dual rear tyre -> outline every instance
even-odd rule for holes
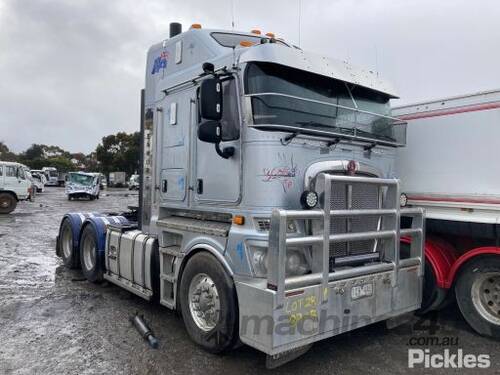
[[[72,269],[81,268],[84,275],[89,281],[97,283],[103,281],[104,257],[103,252],[97,251],[97,235],[92,225],[86,225],[82,232],[78,247],[74,246],[73,233],[70,221],[69,219],[64,219],[61,225],[59,237],[59,251],[64,263],[67,267]]]

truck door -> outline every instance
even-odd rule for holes
[[[222,158],[216,153],[214,144],[208,143],[201,141],[197,138],[197,131],[193,132],[195,141],[195,163],[196,177],[194,184],[195,201],[199,203],[219,202],[230,203],[234,203],[238,201],[240,197],[240,121],[238,107],[237,83],[236,79],[231,79],[223,82],[223,113],[221,122],[223,138],[221,148],[233,146],[235,148],[235,152],[233,156],[227,159]],[[196,128],[202,120],[198,114]]]
[[[159,137],[159,155],[161,155],[160,165],[159,182],[160,198],[162,202],[169,205],[177,205],[183,207],[187,206],[187,201],[188,175],[187,175],[189,155],[189,139],[191,119],[191,110],[194,93],[193,88],[166,96],[162,103],[161,108],[162,113],[160,119],[161,124]]]

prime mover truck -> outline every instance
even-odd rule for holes
[[[427,264],[426,289],[423,305],[426,310],[438,309],[455,298],[466,321],[479,333],[487,336],[500,337],[500,167],[497,163],[500,137],[500,90],[496,90],[429,101],[395,108],[393,113],[408,122],[408,146],[398,150],[397,171],[402,180],[402,201],[405,206],[425,208],[426,214],[426,229],[425,256]]]
[[[188,333],[195,342],[211,352],[222,352],[242,342],[266,353],[270,362],[307,349],[312,343],[375,322],[395,318],[420,308],[424,267],[422,209],[400,209],[399,181],[393,178],[397,148],[405,146],[406,123],[391,116],[390,99],[396,97],[393,87],[375,74],[343,62],[308,53],[269,34],[206,30],[195,24],[187,32],[180,32],[180,24],[171,24],[171,37],[149,48],[142,104],[142,154],[138,211],[114,216],[97,213],[69,213],[62,219],[56,249],[68,267],[81,267],[84,275],[92,282],[107,280],[145,298],[181,312]],[[400,229],[401,217],[412,217],[412,227]]]

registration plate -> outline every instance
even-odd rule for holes
[[[351,296],[353,300],[359,299],[365,297],[372,296],[373,294],[373,283],[368,283],[363,285],[357,286],[353,286],[351,290]]]

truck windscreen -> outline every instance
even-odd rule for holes
[[[70,177],[69,179],[70,183],[86,186],[91,186],[95,177],[87,175],[76,173],[70,173]]]
[[[315,134],[329,135],[395,146],[403,146],[406,140],[406,123],[390,116],[390,105],[388,96],[379,92],[308,72],[280,65],[267,63],[251,63],[246,70],[245,93],[251,100],[254,125],[270,130],[279,129]]]

